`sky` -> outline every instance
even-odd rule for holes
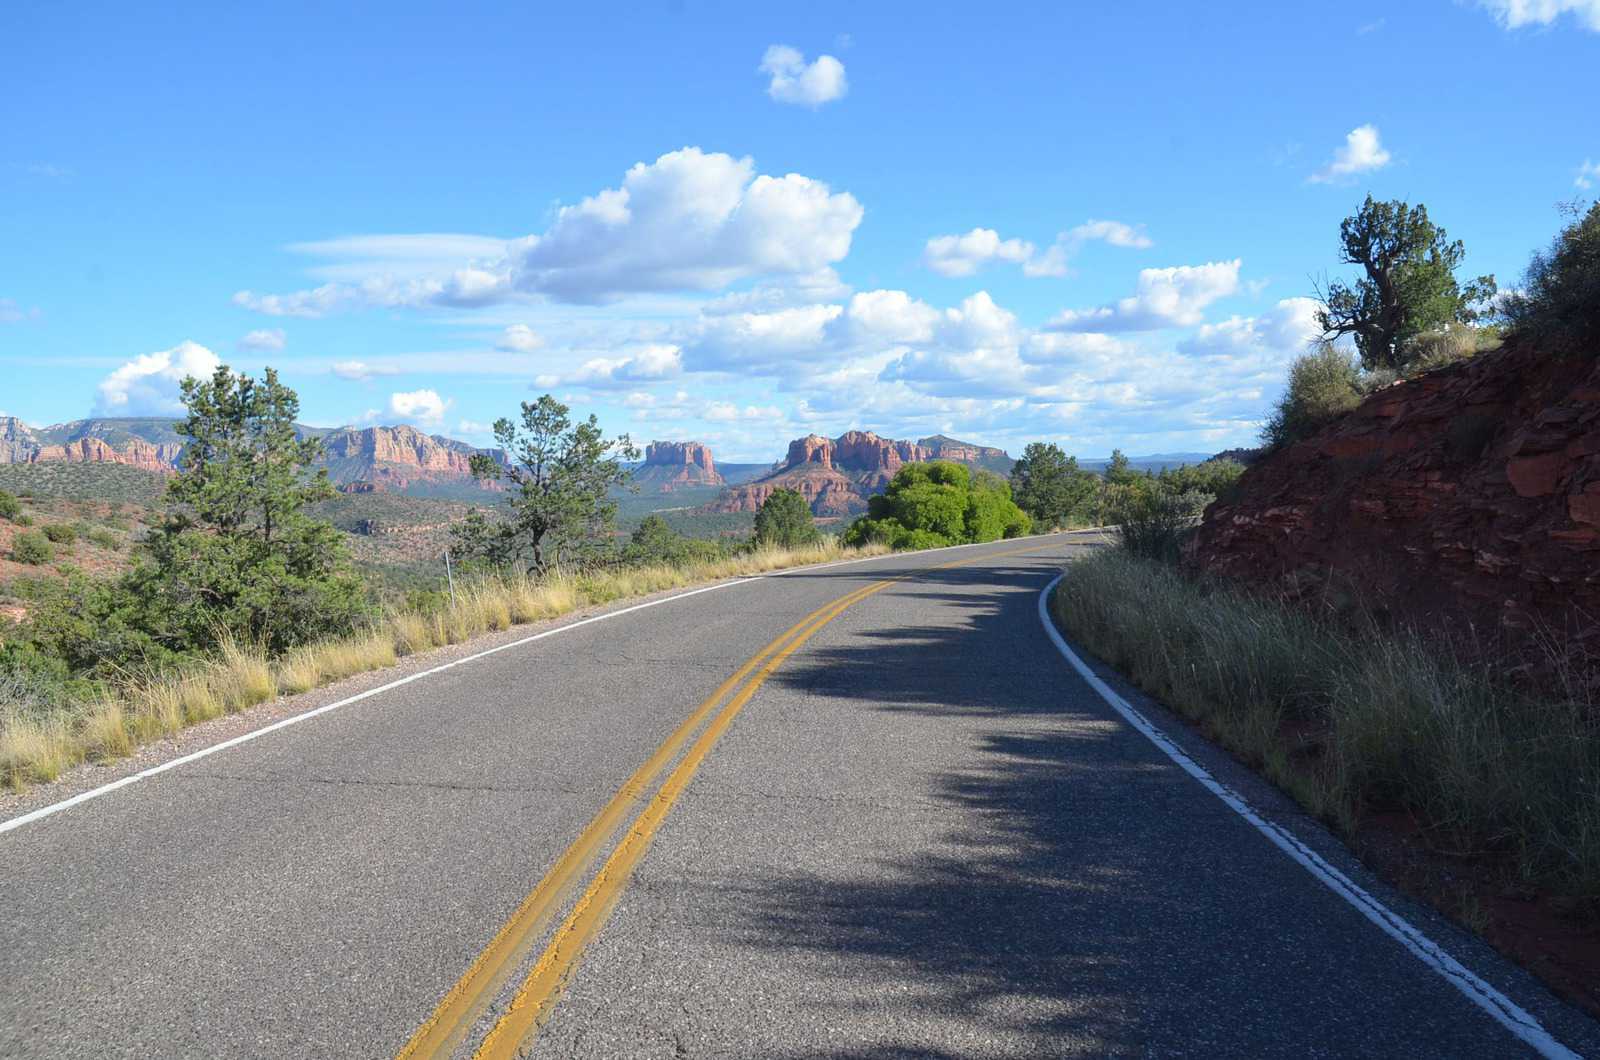
[[[1295,357],[1313,337],[1317,282],[1339,276],[1337,224],[1368,195],[1418,202],[1468,250],[1464,271],[1511,283],[1562,223],[1557,204],[1600,196],[1600,0],[1417,0],[1413,3],[817,4],[642,3],[604,13],[585,5],[416,4],[132,5],[18,1],[0,7],[0,408],[37,426],[97,415],[175,415],[179,380],[223,364],[254,374],[271,365],[301,396],[303,422],[323,426],[403,423],[485,445],[493,422],[547,391],[634,441],[700,439],[723,461],[771,461],[796,436],[866,428],[896,438],[943,433],[1012,450],[1048,440],[1077,455],[1212,451],[1253,443]]]

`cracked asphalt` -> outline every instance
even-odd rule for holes
[[[751,699],[672,812],[531,1049],[547,1057],[1519,1056],[1526,1048],[1455,989],[1314,880],[1119,720],[1062,661],[1037,623],[1036,595],[1084,538],[1058,535],[1030,554],[999,556],[1016,541],[970,550],[979,562],[935,571],[959,553],[912,554],[761,579],[583,626],[412,682],[0,835],[0,1056],[382,1057],[394,1055],[618,786],[723,678],[810,610],[887,576],[916,575],[848,608],[784,663]],[[1194,756],[1525,1008],[1575,1052],[1600,1055],[1596,1026],[1459,930],[1372,881],[1330,836],[1154,705],[1117,685]]]

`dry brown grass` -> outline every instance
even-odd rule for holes
[[[107,699],[80,710],[49,715],[0,706],[0,782],[15,788],[56,779],[62,772],[86,758],[107,759],[129,754],[135,746],[171,735],[179,729],[270,700],[280,693],[296,694],[360,673],[393,666],[399,657],[463,642],[479,634],[562,616],[580,608],[663,591],[839,559],[868,557],[888,551],[880,546],[852,550],[828,543],[802,550],[764,549],[726,559],[675,566],[632,567],[542,578],[515,577],[476,580],[459,587],[455,604],[430,613],[392,612],[367,631],[300,647],[274,660],[255,647],[224,639],[210,663],[184,671],[129,680],[118,699]]]

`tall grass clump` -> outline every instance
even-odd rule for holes
[[[1600,897],[1600,706],[1577,680],[1546,694],[1513,684],[1463,654],[1410,631],[1320,617],[1297,607],[1183,575],[1175,568],[1118,550],[1104,550],[1069,566],[1052,603],[1058,619],[1070,636],[1279,782],[1316,813],[1348,829],[1364,815],[1402,810],[1415,815],[1441,849],[1509,853],[1523,876],[1583,897]]]

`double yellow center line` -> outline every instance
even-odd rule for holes
[[[854,604],[920,572],[869,584],[815,610],[771,642],[718,686],[623,784],[527,897],[399,1053],[400,1058],[449,1057],[460,1047],[569,898],[612,842],[635,804],[646,803],[576,902],[474,1055],[481,1058],[513,1057],[548,1018],[586,946],[604,926],[631,875],[672,808],[724,732],[771,674],[835,617]],[[926,569],[933,570],[1039,549],[1034,547],[961,559]],[[677,763],[647,802],[646,794],[674,759]]]

